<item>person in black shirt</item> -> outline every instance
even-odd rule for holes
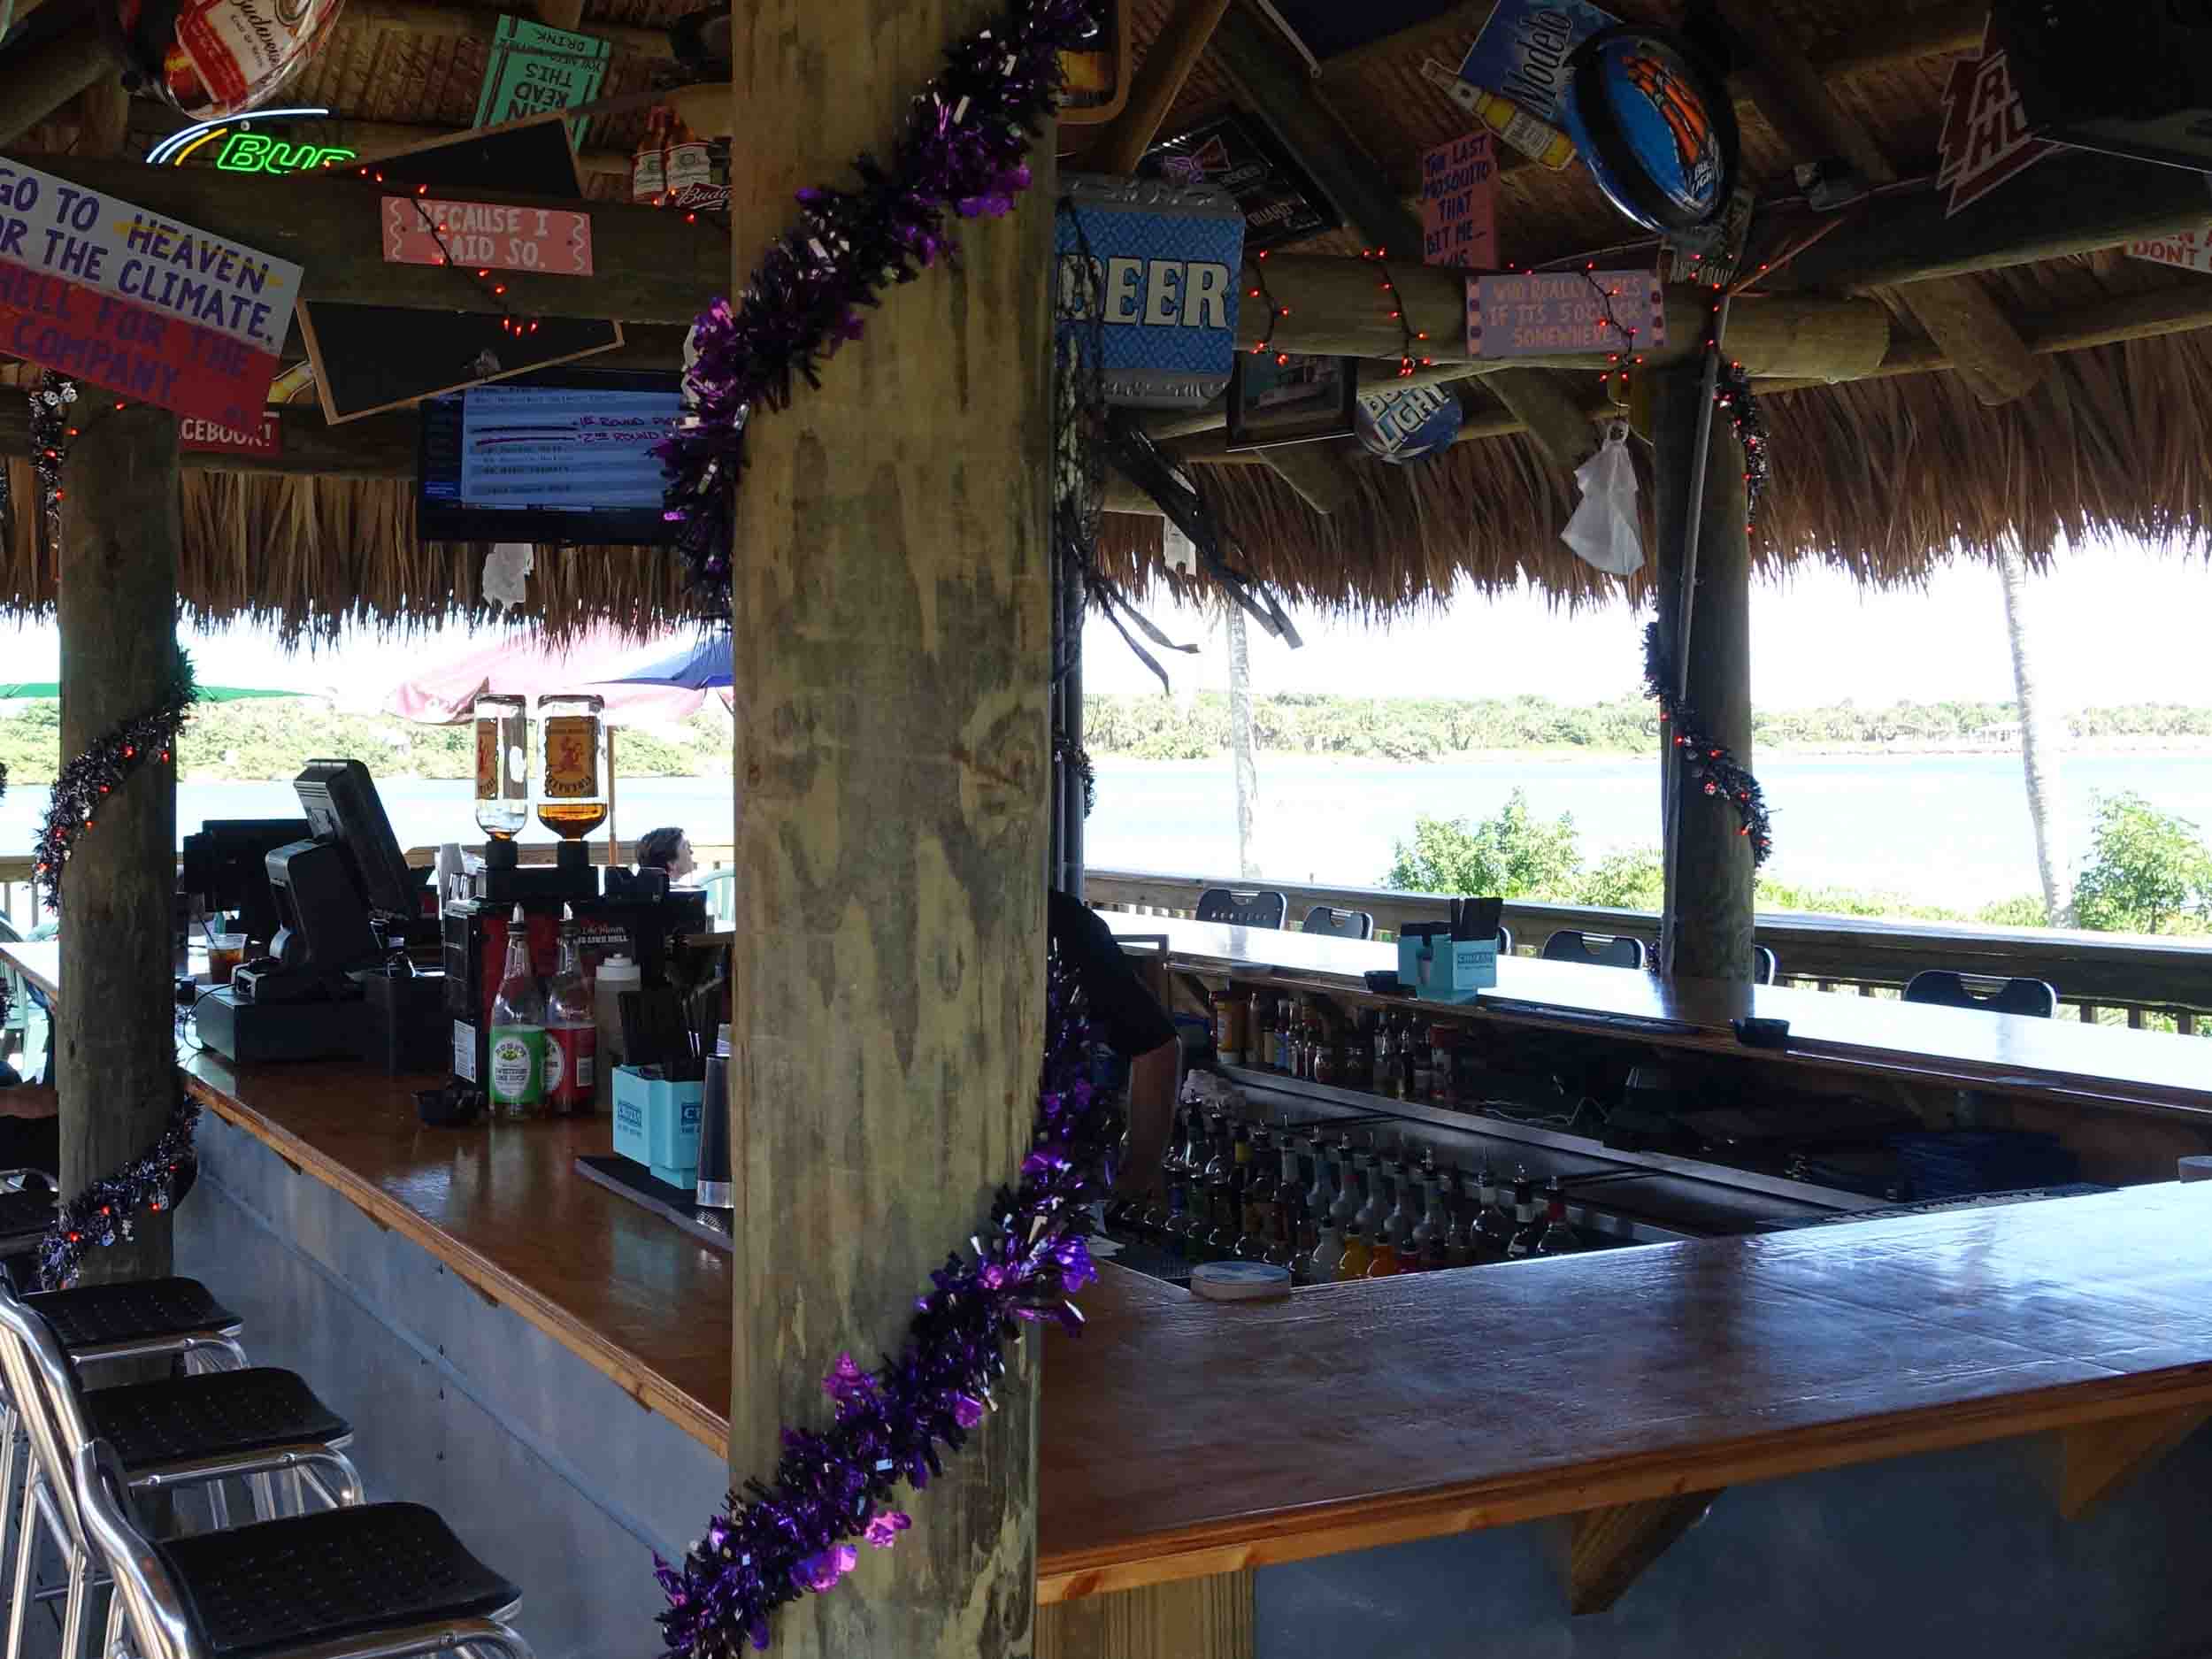
[[[1179,1047],[1172,1021],[1143,982],[1103,919],[1079,901],[1056,889],[1048,893],[1048,932],[1052,942],[1082,988],[1089,1011],[1102,1030],[1108,1046],[1129,1063],[1127,1150],[1116,1180],[1116,1189],[1126,1197],[1150,1189],[1165,1152],[1179,1082]]]

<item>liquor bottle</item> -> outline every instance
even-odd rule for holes
[[[1302,1197],[1286,1208],[1286,1229],[1289,1233],[1293,1252],[1292,1264],[1294,1282],[1312,1282],[1310,1270],[1315,1253],[1320,1246],[1322,1238],[1320,1225]]]
[[[530,810],[527,699],[522,695],[488,693],[476,697],[473,706],[477,775],[476,822],[494,840],[512,840],[526,825]]]
[[[1430,1099],[1436,1103],[1450,1103],[1454,1099],[1454,1053],[1458,1034],[1450,1027],[1439,1023],[1431,1028],[1431,1066]]]
[[[1372,1042],[1372,1071],[1366,1086],[1370,1090],[1387,1095],[1394,1093],[1396,1075],[1397,1044],[1393,1018],[1386,1012],[1378,1022]]]
[[[1455,1179],[1452,1171],[1430,1169],[1425,1171],[1423,1183],[1425,1206],[1422,1223],[1416,1228],[1419,1270],[1425,1271],[1437,1271],[1453,1264],[1449,1242],[1453,1219],[1447,1194]]]
[[[1374,1020],[1373,1010],[1363,1010],[1348,1033],[1340,1082],[1346,1088],[1363,1089],[1370,1087],[1372,1080]]]
[[[1294,1187],[1271,1209],[1270,1217],[1272,1230],[1260,1258],[1269,1264],[1291,1269],[1294,1279],[1296,1263],[1299,1257],[1296,1238],[1299,1219],[1302,1213],[1302,1202]]]
[[[1432,1098],[1433,1081],[1432,1054],[1430,1028],[1417,1022],[1410,1033],[1409,1084],[1407,1098],[1415,1101],[1426,1101]]]
[[[1448,1193],[1447,1206],[1451,1213],[1444,1248],[1444,1265],[1449,1269],[1471,1265],[1476,1258],[1470,1219],[1466,1210],[1451,1202]],[[1453,1191],[1464,1196],[1471,1210],[1475,1197],[1473,1177],[1470,1174],[1455,1179],[1448,1177]]]
[[[1335,1029],[1332,1021],[1327,1016],[1316,1012],[1314,1057],[1311,1071],[1311,1079],[1317,1083],[1333,1085],[1341,1082],[1341,1067]]]
[[[1169,1183],[1166,1203],[1166,1214],[1162,1234],[1163,1247],[1171,1256],[1182,1260],[1191,1255],[1189,1231],[1189,1183],[1187,1176],[1178,1175]]]
[[[1179,1171],[1194,1186],[1202,1177],[1210,1150],[1203,1109],[1200,1102],[1194,1100],[1189,1105],[1186,1118],[1186,1140],[1179,1159]]]
[[[1231,987],[1225,986],[1213,994],[1214,1033],[1217,1053],[1221,1064],[1240,1067],[1245,1062],[1244,1003]]]
[[[1396,1098],[1410,1101],[1421,1098],[1417,1092],[1417,1064],[1425,1064],[1426,1048],[1417,1034],[1414,1021],[1409,1016],[1402,1016],[1397,1044],[1399,1078]]]
[[[1279,1071],[1289,1076],[1294,1072],[1292,1016],[1288,999],[1277,999],[1275,1005],[1274,1067]]]
[[[488,1038],[488,1092],[495,1116],[517,1118],[537,1116],[543,1107],[545,1074],[545,1005],[531,965],[526,918],[520,904],[516,905],[509,926],[505,964],[491,1011]]]
[[[1384,1223],[1384,1235],[1391,1245],[1402,1255],[1410,1248],[1414,1230],[1421,1218],[1417,1205],[1417,1187],[1416,1171],[1410,1162],[1402,1155],[1394,1172],[1393,1189],[1394,1202]]]
[[[1334,1271],[1333,1279],[1340,1282],[1365,1278],[1372,1256],[1363,1231],[1356,1226],[1344,1230],[1343,1248]]]
[[[1261,1259],[1276,1229],[1279,1166],[1273,1148],[1271,1133],[1263,1126],[1251,1135],[1250,1157],[1242,1209],[1241,1228],[1235,1253],[1244,1259]]]
[[[1558,1179],[1555,1176],[1547,1183],[1545,1190],[1546,1214],[1544,1233],[1536,1248],[1536,1254],[1552,1256],[1578,1253],[1586,1248],[1579,1234],[1568,1220],[1565,1198]]]
[[[1345,1248],[1342,1229],[1327,1212],[1310,1212],[1316,1239],[1306,1258],[1304,1283],[1328,1283],[1334,1279]]]
[[[1327,1212],[1340,1235],[1349,1227],[1361,1202],[1358,1167],[1359,1152],[1350,1146],[1348,1136],[1340,1145],[1338,1156],[1333,1164],[1334,1193]]]
[[[1231,1142],[1231,1156],[1225,1179],[1215,1192],[1212,1210],[1213,1227],[1207,1241],[1220,1259],[1233,1258],[1243,1232],[1243,1201],[1250,1173],[1251,1142],[1248,1125],[1240,1122],[1236,1125]]]
[[[1307,1076],[1309,1057],[1304,1010],[1302,1002],[1290,1012],[1290,1031],[1288,1045],[1288,1074],[1294,1078],[1303,1079]]]
[[[1331,1173],[1331,1166],[1336,1162],[1336,1153],[1326,1135],[1317,1134],[1313,1137],[1313,1185],[1306,1188],[1306,1213],[1317,1220],[1329,1213],[1330,1207],[1336,1202],[1336,1183]]]
[[[613,806],[607,791],[606,748],[603,698],[590,694],[546,694],[537,698],[540,733],[539,764],[535,770],[536,813],[541,826],[564,840],[582,840],[605,822]]]
[[[1371,1279],[1395,1276],[1403,1271],[1401,1254],[1397,1246],[1386,1236],[1375,1240],[1371,1248],[1370,1261],[1364,1276]]]
[[[1350,1229],[1356,1229],[1366,1238],[1373,1238],[1379,1230],[1379,1224],[1388,1211],[1380,1204],[1376,1157],[1370,1150],[1363,1148],[1354,1153],[1353,1177],[1357,1194],[1356,1205],[1348,1223],[1348,1241]]]
[[[1256,1068],[1264,1069],[1272,1068],[1274,1042],[1274,999],[1262,992],[1255,991],[1250,995],[1248,1015],[1248,1063]]]
[[[1502,1262],[1505,1258],[1505,1247],[1513,1240],[1513,1217],[1502,1200],[1497,1179],[1486,1163],[1475,1179],[1475,1216],[1472,1241],[1477,1262]]]
[[[1520,1260],[1539,1253],[1546,1227],[1535,1200],[1533,1184],[1524,1172],[1514,1183],[1514,1230],[1507,1248],[1507,1259]]]
[[[1440,1172],[1435,1164],[1432,1150],[1425,1154],[1423,1164],[1416,1178],[1421,1202],[1420,1214],[1410,1228],[1409,1240],[1417,1255],[1425,1254],[1432,1239],[1440,1249],[1443,1235],[1449,1231],[1449,1216],[1443,1210],[1440,1195]],[[1443,1180],[1448,1181],[1451,1176],[1448,1171],[1441,1172]]]
[[[555,1115],[589,1113],[595,1099],[597,1033],[593,996],[581,966],[578,927],[570,907],[565,906],[559,934],[557,970],[546,993],[545,1096],[549,1111]]]

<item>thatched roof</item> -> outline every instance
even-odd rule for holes
[[[2169,326],[2192,330],[2045,355],[2043,381],[2018,401],[1986,407],[1949,371],[1897,289],[1873,290],[1896,318],[1882,376],[1849,384],[1776,389],[1764,398],[1774,472],[1754,543],[1766,566],[1817,558],[1879,582],[1911,581],[1954,554],[1982,555],[2010,535],[2039,557],[2061,542],[2115,532],[2194,549],[2212,490],[2202,400],[2191,395],[2212,364],[2212,305]],[[1526,433],[1502,429],[1404,470],[1340,447],[1352,497],[1334,513],[1318,514],[1263,465],[1208,464],[1192,469],[1255,568],[1302,600],[1383,610],[1432,601],[1458,588],[1535,581],[1571,603],[1612,588],[1556,540],[1577,495],[1569,475]],[[294,630],[327,628],[345,614],[427,624],[474,603],[482,550],[418,547],[403,480],[283,479],[188,472],[185,598],[215,616],[256,614]],[[1782,0],[1753,7],[1821,70],[1838,105],[1895,173],[1890,196],[1928,188],[1950,65],[1979,37],[1982,11],[1959,0]],[[497,12],[443,0],[349,0],[330,47],[288,95],[331,105],[365,150],[390,149],[469,125]],[[1468,119],[1421,77],[1425,58],[1455,65],[1489,11],[1487,0],[1393,0],[1373,12],[1413,24],[1323,55],[1309,86],[1321,115],[1280,134],[1294,149],[1334,144],[1389,197],[1406,195],[1420,152],[1465,132]],[[2176,296],[2212,279],[2128,259],[2109,248],[1970,275],[2040,349],[2094,335],[2058,325],[2107,298]],[[1630,265],[1653,256],[1579,166],[1515,166],[1499,180],[1499,246],[1515,262],[1546,264],[1601,250]],[[560,628],[601,615],[651,626],[683,616],[687,601],[666,556],[603,549],[547,553],[539,563],[548,621]],[[607,95],[668,83],[677,73],[660,42],[690,0],[588,0],[580,28],[614,42]],[[1259,96],[1224,44],[1226,25],[1193,67],[1160,130],[1164,136]],[[1740,95],[1746,175],[1764,204],[1792,196],[1791,164],[1809,158]],[[593,196],[624,197],[623,164],[646,119],[635,111],[596,121],[581,158]],[[51,603],[51,579],[19,508],[0,606],[35,610]],[[1157,575],[1158,521],[1115,513],[1107,518],[1107,566],[1140,582]],[[1141,73],[1151,41],[1187,0],[1129,0]],[[1335,0],[1280,0],[1285,15],[1322,17],[1346,39],[1358,33]],[[80,135],[67,107],[22,147],[65,150]],[[1064,165],[1080,166],[1102,127],[1063,126]],[[1461,395],[1493,430],[1513,426],[1471,380]],[[1304,250],[1350,253],[1363,242],[1356,222]],[[173,121],[141,98],[133,102],[134,134]],[[1659,20],[1671,8],[1616,0],[1613,11]],[[31,498],[19,465],[16,502]]]

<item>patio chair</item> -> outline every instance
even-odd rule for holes
[[[1754,983],[1770,986],[1776,983],[1778,968],[1778,960],[1775,952],[1766,945],[1755,945],[1755,949]]]
[[[1545,961],[1576,963],[1641,970],[1646,965],[1646,950],[1642,941],[1632,936],[1590,934],[1576,929],[1560,929],[1548,935],[1540,955]]]
[[[1372,940],[1375,924],[1372,914],[1363,910],[1341,910],[1325,905],[1316,905],[1308,911],[1302,925],[1302,931],[1308,933],[1361,941]]]
[[[1200,896],[1195,913],[1196,920],[1249,927],[1280,930],[1285,925],[1288,900],[1282,892],[1269,890],[1233,890],[1225,887],[1205,889]]]
[[[2034,979],[1970,976],[1948,970],[1926,970],[1916,974],[1904,988],[1903,998],[1907,1002],[2048,1018],[2055,1016],[2058,996],[2054,986]],[[1986,993],[1977,993],[1977,983],[1994,987]]]

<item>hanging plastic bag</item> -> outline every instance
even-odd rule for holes
[[[526,599],[526,580],[534,569],[534,549],[530,543],[503,542],[495,544],[486,556],[480,588],[485,600],[497,609],[521,609]]]
[[[1617,576],[1628,576],[1642,565],[1643,555],[1637,518],[1637,483],[1624,424],[1616,422],[1599,449],[1577,469],[1575,478],[1584,495],[1561,534],[1563,541],[1580,557],[1598,569]]]

